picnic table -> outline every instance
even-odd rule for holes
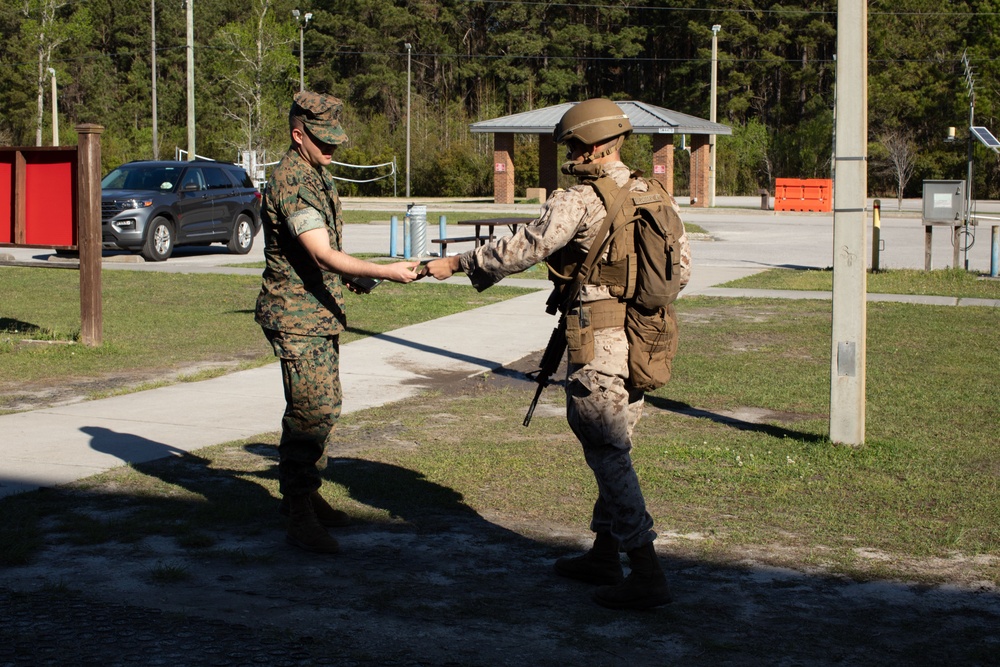
[[[474,235],[461,236],[448,238],[442,237],[431,241],[440,245],[440,256],[445,257],[447,253],[447,247],[448,243],[474,242],[477,247],[495,238],[495,229],[499,226],[506,226],[510,229],[512,234],[516,232],[519,225],[532,222],[538,218],[522,217],[494,217],[496,218],[473,219],[460,221],[454,224],[461,227],[474,227],[475,231]]]

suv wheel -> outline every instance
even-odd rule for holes
[[[253,245],[254,231],[252,220],[245,214],[240,214],[236,219],[233,229],[232,235],[228,243],[228,248],[231,253],[243,255],[249,253]]]
[[[146,239],[140,254],[148,261],[164,261],[171,255],[174,244],[173,231],[169,221],[160,215],[152,220],[148,229]]]

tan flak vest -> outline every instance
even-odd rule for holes
[[[658,180],[648,180],[648,192],[630,191],[635,173],[622,188],[596,165],[584,165],[590,173],[576,174],[594,188],[607,210],[607,216],[587,253],[578,248],[565,248],[549,257],[549,273],[556,286],[549,309],[556,305],[567,314],[567,339],[571,362],[586,364],[592,359],[592,330],[624,325],[629,342],[630,384],[647,391],[663,385],[669,379],[671,362],[676,350],[676,320],[672,304],[680,290],[680,239],[684,233],[683,224],[670,202],[670,197]],[[581,304],[574,302],[583,284],[605,286],[613,298]]]

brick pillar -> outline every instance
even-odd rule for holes
[[[709,176],[710,162],[710,145],[708,135],[691,135],[691,144],[690,193],[692,207],[708,207]]]
[[[674,192],[674,146],[672,134],[653,134],[653,177],[660,182],[672,196]]]
[[[559,147],[550,134],[539,134],[539,161],[538,165],[539,179],[539,187],[545,189],[547,197],[558,188],[558,175],[559,171],[558,155]]]
[[[495,133],[494,138],[495,145],[494,152],[494,199],[497,204],[514,204],[514,189],[515,176],[513,163],[514,141],[514,135],[507,133]]]

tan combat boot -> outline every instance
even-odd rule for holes
[[[334,554],[339,552],[339,543],[328,534],[326,530],[320,523],[313,509],[309,495],[287,496],[289,513],[289,518],[286,539],[290,544],[311,552],[326,554]]]
[[[318,490],[307,495],[310,501],[314,512],[320,524],[328,528],[343,527],[351,524],[350,515],[342,511],[334,509],[323,497]],[[289,501],[288,497],[283,497],[279,509],[279,513],[284,516],[289,516]]]

